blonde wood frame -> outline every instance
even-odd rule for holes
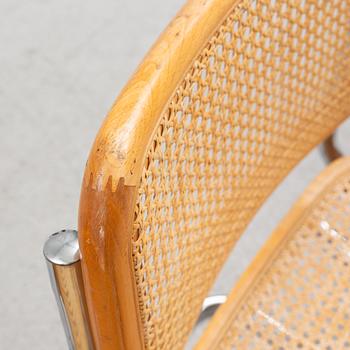
[[[251,290],[259,283],[259,279],[269,267],[283,247],[285,242],[295,230],[305,219],[312,209],[314,205],[317,205],[318,198],[326,188],[334,185],[342,174],[350,172],[350,157],[345,157],[337,160],[332,163],[320,174],[316,178],[307,188],[275,230],[246,270],[235,285],[226,302],[219,308],[210,322],[208,327],[195,348],[197,350],[206,350],[217,349],[219,340],[227,332],[227,328],[231,323],[230,321],[236,317],[240,307]]]
[[[137,187],[147,149],[158,124],[162,113],[174,91],[198,53],[238,1],[234,0],[190,0],[172,21],[149,52],[116,101],[104,122],[96,138],[86,167],[81,195],[79,219],[79,237],[85,288],[95,343],[98,349],[144,349],[142,330],[131,256],[131,245],[132,226]]]
[[[182,79],[197,55],[233,7],[237,4],[238,0],[191,0],[183,8],[170,24],[147,55],[118,98],[101,127],[90,154],[84,177],[81,195],[79,215],[79,239],[82,256],[82,267],[88,307],[90,314],[93,335],[97,349],[144,349],[144,344],[131,251],[131,241],[138,182],[140,178],[147,150],[159,123],[162,113],[177,86]]]
[[[154,134],[162,113],[174,91],[201,49],[207,44],[208,40],[239,0],[190,0],[185,5],[171,22],[146,56],[117,99],[104,122],[95,140],[87,165],[84,179],[85,185],[100,190],[104,190],[109,180],[113,191],[117,188],[119,180],[123,177],[125,185],[135,186],[139,181],[146,152]]]

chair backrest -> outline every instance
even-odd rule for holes
[[[233,246],[266,198],[294,166],[315,146],[331,133],[350,111],[350,4],[348,0],[192,0],[187,3],[150,51],[115,103],[98,134],[87,163],[80,204],[79,233],[84,280],[95,342],[100,349],[174,349],[183,347],[199,314],[202,303]]]

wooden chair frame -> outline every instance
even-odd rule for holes
[[[212,0],[208,1],[194,0],[187,3],[169,25],[147,55],[116,101],[98,134],[89,157],[84,178],[80,204],[79,225],[79,240],[83,258],[82,262],[88,303],[95,317],[92,321],[93,338],[98,339],[97,349],[140,349],[144,348],[141,321],[138,317],[139,312],[130,255],[131,249],[131,231],[138,184],[141,174],[147,150],[161,118],[162,113],[177,86],[186,73],[192,61],[206,44],[208,39],[218,28],[227,14],[239,2],[230,0]],[[106,211],[96,216],[96,212],[102,203]],[[104,243],[102,244],[99,232],[103,232]],[[116,296],[112,299],[111,292]],[[107,261],[111,263],[106,266]]]
[[[215,313],[208,328],[194,349],[199,350],[208,350],[218,348],[218,342],[221,337],[227,330],[230,325],[230,321],[236,317],[240,307],[245,301],[245,297],[259,282],[259,277],[264,275],[264,271],[268,269],[273,262],[275,258],[282,250],[286,242],[294,232],[299,225],[303,223],[314,207],[318,204],[319,198],[327,188],[331,188],[337,184],[339,177],[350,172],[350,157],[344,157],[335,161],[319,174],[312,182],[296,202],[291,209],[265,243],[249,266],[241,276],[231,292],[226,303]]]
[[[79,242],[81,254],[81,263],[89,321],[96,349],[141,349],[145,348],[131,249],[134,217],[139,184],[148,151],[153,141],[162,116],[176,89],[190,68],[192,63],[228,15],[241,1],[237,0],[190,0],[172,21],[151,49],[121,93],[106,118],[96,138],[87,163],[82,187],[79,214]],[[235,290],[234,294],[243,293],[252,277],[259,272],[256,261]],[[272,248],[276,248],[285,233],[280,232],[258,258],[259,263],[269,257]],[[318,143],[328,137],[347,115],[344,114],[337,122],[319,135]],[[219,316],[215,316],[216,324],[220,323]],[[317,144],[309,147],[308,152]]]

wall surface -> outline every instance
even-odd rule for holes
[[[64,335],[49,284],[46,268],[42,255],[42,243],[49,234],[64,228],[77,228],[77,211],[82,173],[90,146],[102,120],[120,90],[147,50],[182,4],[184,0],[104,0],[100,1],[84,0],[33,0],[29,1],[1,0],[0,10],[0,202],[1,243],[0,248],[0,349],[43,349],[57,350],[67,348]],[[258,215],[224,269],[213,292],[228,292],[232,283],[293,201],[306,185],[324,166],[319,150],[315,150],[296,170]],[[344,142],[350,134],[350,126],[345,126],[340,136]],[[195,330],[198,334],[203,325]]]

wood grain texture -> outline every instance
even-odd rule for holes
[[[332,0],[333,7],[323,3],[285,1],[281,2],[259,1],[194,0],[187,3],[148,54],[117,100],[98,133],[87,164],[80,201],[79,232],[84,280],[95,342],[98,349],[175,349],[184,345],[199,312],[201,303],[233,246],[266,198],[295,165],[314,147],[330,134],[348,114],[350,109],[349,92],[348,18],[344,9],[345,1]],[[323,31],[332,33],[315,40]],[[323,19],[315,25],[315,17]]]
[[[102,190],[106,185],[111,178],[112,189],[115,190],[120,178],[125,178],[125,185],[136,185],[139,181],[146,152],[166,104],[197,54],[224,19],[237,0],[190,0],[172,21],[146,56],[117,99],[104,122],[95,140],[87,165],[84,180],[87,186],[92,175],[91,187]]]
[[[133,217],[133,211],[136,189],[132,186],[126,186],[122,178],[114,192],[110,181],[107,184],[104,191],[99,191],[89,186],[83,189],[81,199],[79,223],[80,243],[80,248],[82,252],[82,261],[88,306],[91,311],[90,314],[92,329],[97,349],[141,349],[143,340],[140,323],[134,277],[131,257],[130,240]]]
[[[188,2],[170,24],[152,48],[119,96],[104,122],[97,136],[88,160],[84,177],[79,212],[79,236],[85,285],[95,343],[98,349],[144,349],[140,316],[135,288],[131,252],[132,223],[136,198],[136,185],[140,179],[144,158],[153,133],[160,119],[161,113],[176,87],[200,49],[207,43],[208,38],[215,31],[236,1],[228,0],[194,0]]]

